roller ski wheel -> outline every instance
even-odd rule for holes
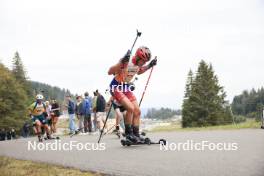
[[[47,138],[49,137],[44,137],[44,140],[59,140],[60,138],[58,135],[57,137],[53,137]]]
[[[126,139],[122,139],[121,142],[122,146],[126,146],[139,145],[150,145],[151,144],[151,140],[148,138],[147,137],[144,141],[140,141],[142,140],[136,142],[132,142],[131,140]]]
[[[164,139],[160,139],[158,142],[154,142],[149,139],[150,138],[145,138],[144,141],[136,142],[136,143],[131,141],[127,139],[122,139],[121,142],[122,146],[126,146],[139,145],[154,145],[152,144],[166,145],[167,143],[168,142]]]
[[[41,135],[39,138],[38,136],[38,141],[41,142],[43,142],[43,137]]]
[[[133,143],[131,141],[124,139],[122,139],[121,142],[122,146],[129,146]]]

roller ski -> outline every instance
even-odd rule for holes
[[[166,145],[166,141],[165,139],[161,139],[157,142],[151,141],[150,138],[141,136],[140,137],[134,136],[138,139],[132,139],[132,141],[129,137],[125,137],[127,138],[121,140],[122,147],[123,146],[139,145],[150,145],[155,144]]]
[[[58,136],[54,137],[45,137],[42,139],[47,140],[60,140],[60,137]]]
[[[83,128],[79,128],[81,129],[78,129],[74,132],[70,134],[70,137],[73,137],[74,135],[78,135],[81,131]]]

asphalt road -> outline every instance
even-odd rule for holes
[[[34,142],[36,138],[21,139],[10,141],[6,141],[0,142],[0,156],[8,156],[21,159],[52,163],[59,165],[74,167],[79,169],[104,173],[111,175],[135,175],[139,176],[144,175],[154,176],[158,175],[171,176],[264,176],[264,130],[258,129],[248,129],[244,130],[206,131],[153,133],[147,135],[155,140],[162,138],[166,138],[168,142],[169,146],[167,151],[161,150],[159,145],[146,145],[125,147],[121,146],[120,142],[115,135],[111,135],[105,136],[102,140],[105,146],[96,146],[98,136],[92,135],[68,137],[62,137],[60,141],[56,141],[61,145],[65,144],[65,148],[68,149],[65,143],[70,143],[71,140],[73,144],[81,143],[79,149],[86,144],[86,149],[91,149],[92,143],[95,149],[102,149],[105,147],[105,150],[77,150],[75,146],[71,151],[56,150],[52,151],[50,146],[46,147],[47,151],[41,150],[44,144],[57,142],[54,140],[46,141],[36,150],[28,149],[29,141]],[[204,140],[205,145],[210,144],[211,148],[204,146],[204,150],[201,150],[201,144]],[[224,150],[209,150],[214,148],[217,143],[219,148]],[[189,145],[189,151],[187,151],[187,145]],[[193,149],[196,146],[198,150]]]

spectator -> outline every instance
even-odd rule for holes
[[[16,134],[15,129],[12,128],[11,131],[11,135],[12,139],[16,139]]]
[[[12,133],[10,129],[6,134],[7,140],[11,140],[12,136]]]
[[[76,99],[77,101],[75,109],[75,113],[77,118],[79,122],[78,127],[79,125],[79,131],[83,133],[84,131],[84,117],[82,111],[83,102],[82,104],[82,98],[81,96],[77,96]]]
[[[22,131],[23,129],[22,136],[25,138],[29,137],[30,131],[30,126],[29,122],[25,122],[24,126],[23,124],[23,127]]]
[[[4,128],[2,128],[0,132],[0,141],[5,141],[6,139],[6,132]]]
[[[56,128],[57,130],[56,126],[58,119],[60,115],[60,109],[59,105],[55,99],[52,100],[51,109],[51,122],[52,120],[51,131],[54,133],[56,133]]]
[[[94,131],[96,132],[99,127],[97,126],[96,111],[96,107],[97,97],[97,93],[95,92],[93,92],[94,96],[92,100],[92,107],[93,117]]]
[[[103,125],[106,119],[106,114],[105,109],[106,103],[105,99],[98,91],[97,89],[96,93],[97,97],[96,106],[95,110],[96,108],[96,114],[97,124],[100,130],[101,131],[103,127]]]
[[[66,97],[68,102],[68,105],[66,105],[68,109],[69,119],[69,123],[70,135],[73,134],[77,133],[76,132],[75,119],[75,105],[71,98],[71,95],[67,95]]]
[[[92,101],[90,97],[89,96],[88,92],[85,92],[84,97],[85,95],[85,98],[83,102],[82,111],[82,112],[84,116],[84,131],[87,132],[91,133],[92,131],[91,113]]]

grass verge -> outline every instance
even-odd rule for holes
[[[200,127],[186,128],[182,128],[180,122],[174,122],[172,123],[168,126],[163,126],[157,127],[151,130],[153,132],[171,131],[194,131],[211,130],[227,130],[238,129],[255,128],[260,128],[261,125],[260,122],[257,122],[253,119],[247,119],[246,121],[241,123],[235,124],[222,125],[216,126]]]
[[[48,164],[29,161],[23,160],[19,160],[7,157],[0,156],[0,175],[3,176],[54,176],[102,176],[102,174],[81,171],[77,169],[70,168]]]

